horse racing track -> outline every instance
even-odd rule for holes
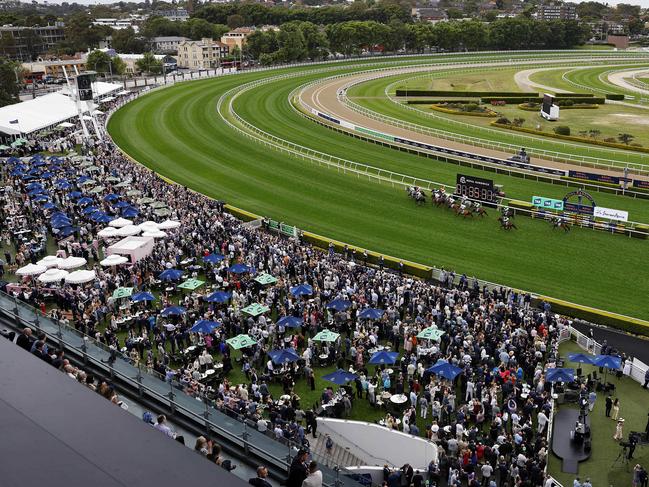
[[[495,173],[496,164],[481,159],[506,160],[514,154],[507,142],[532,148],[532,165],[561,171],[580,162],[607,161],[597,168],[611,175],[630,162],[639,178],[649,166],[649,154],[537,139],[523,134],[513,136],[421,115],[394,100],[386,88],[406,78],[444,73],[496,72],[503,67],[522,70],[542,64],[553,67],[603,63],[626,66],[648,62],[646,55],[607,52],[493,53],[403,57],[328,63],[250,72],[173,85],[141,96],[114,113],[107,128],[118,145],[133,158],[167,178],[235,206],[334,239],[410,261],[445,268],[520,289],[639,318],[649,318],[645,303],[649,287],[646,271],[647,240],[576,227],[569,232],[553,229],[552,222],[515,215],[516,230],[504,231],[499,223],[500,209],[485,207],[487,215],[470,217],[431,202],[431,190],[443,187],[453,194],[459,174],[490,180],[507,195],[502,204],[507,205],[511,198],[529,203],[534,195],[559,199],[583,186],[563,180],[559,185],[537,180],[532,170],[503,166]],[[602,191],[596,186],[587,188],[599,206],[628,211],[630,221],[649,222],[649,201]],[[410,185],[426,187],[427,203],[418,204],[403,190]],[[423,142],[438,149],[405,150],[423,146]],[[448,162],[460,158],[471,165]],[[355,100],[345,97],[353,91]]]

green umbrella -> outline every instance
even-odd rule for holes
[[[171,215],[172,211],[167,208],[160,208],[153,211],[153,212],[156,216],[160,216],[161,217]]]
[[[126,187],[130,186],[131,182],[132,181],[123,181],[123,182],[116,184],[115,187],[122,188],[122,187]]]
[[[149,197],[145,197],[138,199],[137,202],[138,205],[146,205],[155,202],[155,200]]]
[[[167,206],[165,203],[157,201],[154,201],[149,204],[150,208],[155,209],[162,208],[166,208]]]
[[[133,288],[129,287],[119,287],[114,291],[112,295],[113,299],[119,299],[131,296],[133,292]]]
[[[84,171],[89,172],[95,172],[100,171],[100,169],[99,167],[95,165],[92,165],[84,169]]]
[[[27,143],[27,140],[26,140],[22,138],[18,138],[10,145],[13,147],[18,147],[22,145]]]
[[[84,181],[78,184],[81,186],[83,186],[92,185],[96,183],[93,179],[89,179]]]
[[[105,187],[103,186],[97,186],[88,191],[92,194],[96,194],[100,193],[105,190]]]
[[[5,145],[0,145],[0,150],[6,150],[10,149],[10,147]]]
[[[314,336],[313,339],[314,341],[333,342],[337,340],[339,338],[340,334],[335,332],[333,332],[327,329],[324,329]]]
[[[255,345],[257,342],[249,336],[245,334],[241,334],[237,336],[226,340],[229,345],[236,350],[237,350]]]
[[[434,326],[426,328],[420,332],[417,336],[418,338],[437,341],[445,332],[441,330]]]
[[[126,195],[130,197],[137,196],[139,196],[143,193],[139,190],[134,189],[127,192]]]
[[[270,309],[267,307],[258,303],[254,303],[242,309],[243,312],[248,314],[252,316],[257,316],[269,311]]]
[[[184,282],[177,286],[177,287],[181,289],[194,290],[206,283],[205,282],[197,279],[191,278]]]
[[[269,274],[265,273],[264,273],[253,279],[257,282],[262,285],[266,285],[273,284],[277,282],[277,278],[274,277]]]
[[[120,178],[118,178],[114,176],[110,176],[106,178],[106,181],[111,183],[115,183],[120,181]]]

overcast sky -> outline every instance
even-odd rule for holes
[[[607,3],[611,4],[624,3],[643,6],[641,7],[645,8],[649,8],[649,0],[621,0],[617,1],[616,0],[612,1],[602,1],[602,3]],[[72,3],[75,1],[80,4],[84,4],[88,5],[95,4],[105,4],[116,3],[115,0],[66,0]],[[63,0],[50,0],[49,3],[62,3]],[[36,0],[40,3],[44,3],[44,0]],[[577,0],[576,3],[582,3]]]

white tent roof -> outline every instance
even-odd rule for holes
[[[92,83],[93,97],[94,99],[101,97],[105,95],[119,91],[123,89],[123,85],[115,83],[109,83],[100,81],[96,81]],[[67,87],[58,92],[65,95],[70,95],[70,89]],[[73,86],[73,91],[76,92],[76,88],[72,82]]]
[[[68,97],[58,93],[52,93],[34,99],[11,105],[5,106],[0,108],[0,131],[9,134],[30,133],[45,128],[49,126],[58,124],[77,115],[77,108],[75,102]],[[14,120],[18,120],[17,124],[9,124]]]

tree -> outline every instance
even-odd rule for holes
[[[571,130],[569,126],[558,126],[554,128],[554,130],[555,134],[560,135],[568,136],[571,134]]]
[[[65,39],[60,45],[61,50],[69,54],[74,54],[75,52],[86,51],[88,48],[97,47],[99,41],[111,33],[112,29],[105,26],[94,26],[92,23],[93,19],[86,13],[82,12],[73,15],[66,20],[65,35]]]
[[[626,145],[629,145],[635,138],[635,136],[627,133],[619,133],[617,139],[622,143]]]
[[[227,17],[227,24],[231,29],[235,29],[244,25],[245,23],[244,17],[238,14],[234,14]]]
[[[203,38],[211,38],[214,34],[214,27],[211,23],[204,19],[196,18],[192,18],[185,22],[184,23],[183,30],[186,37],[188,37],[193,40],[199,40]]]
[[[155,57],[153,53],[149,52],[146,52],[141,59],[137,60],[135,64],[139,71],[149,74],[158,74],[162,73],[163,67],[163,63]]]
[[[89,69],[105,75],[111,73],[114,75],[120,75],[124,73],[126,66],[123,60],[118,57],[113,57],[102,51],[96,50],[89,53],[86,64]]]
[[[146,48],[146,44],[143,38],[138,36],[130,26],[130,28],[114,30],[112,36],[112,46],[116,52],[127,53],[132,53],[139,54],[145,52]]]
[[[512,126],[513,125],[516,127],[522,127],[524,124],[525,123],[525,119],[523,118],[514,118],[512,122]]]
[[[20,101],[19,98],[20,86],[18,72],[20,68],[19,64],[8,60],[4,58],[0,58],[0,106],[3,106],[16,103]]]

